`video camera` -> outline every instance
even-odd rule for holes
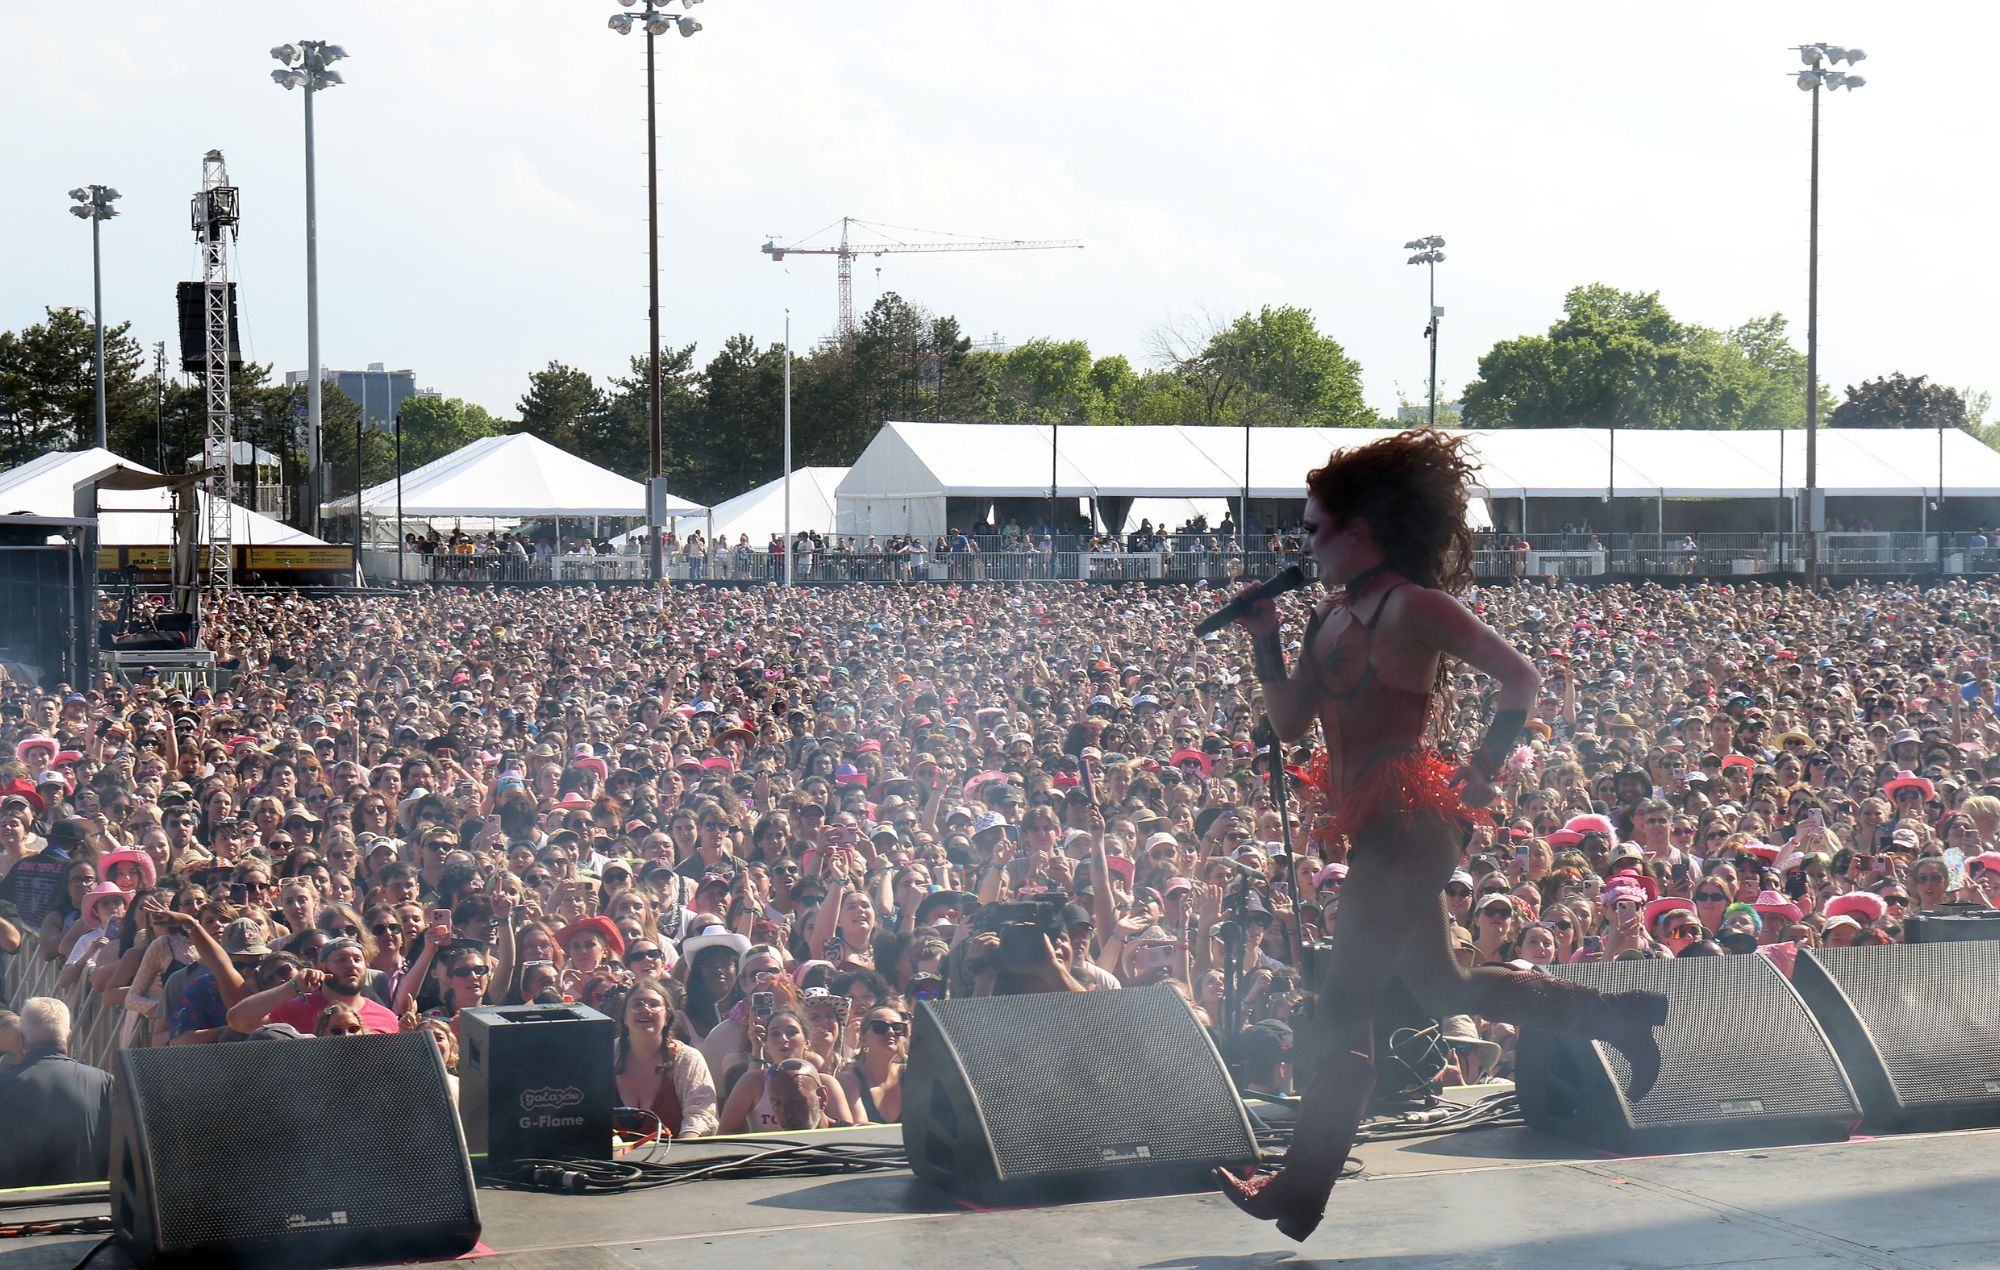
[[[998,933],[1001,941],[998,958],[999,968],[1018,969],[1039,965],[1044,959],[1043,937],[1053,939],[1063,933],[1062,915],[1071,898],[1065,893],[1049,893],[1028,899],[993,904],[982,907],[973,918],[974,931]]]

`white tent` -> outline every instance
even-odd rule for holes
[[[1020,425],[890,422],[881,429],[837,489],[837,519],[842,535],[913,533],[933,536],[944,531],[946,498],[1047,498],[1053,470],[1058,497],[1231,499],[1243,493],[1247,438],[1252,499],[1303,499],[1305,473],[1335,449],[1353,448],[1394,433],[1387,429],[1252,428],[1157,426],[1070,426]],[[1618,496],[1662,499],[1773,498],[1804,487],[1804,433],[1798,430],[1677,431],[1566,429],[1468,431],[1480,492],[1494,499]],[[1934,497],[1938,489],[1938,437],[1932,430],[1821,429],[1818,434],[1817,480],[1827,497]],[[1962,431],[1947,429],[1943,437],[1944,492],[1950,498],[2000,497],[2000,455]],[[1474,501],[1475,522],[1486,509]]]
[[[78,486],[117,468],[154,476],[151,468],[123,459],[104,448],[47,454],[0,474],[0,513],[68,517],[75,515],[74,495]],[[164,546],[173,543],[172,494],[166,489],[100,492],[99,544],[106,546]],[[232,539],[237,546],[325,545],[322,540],[238,505],[232,504]],[[198,492],[204,526],[207,513],[207,494]]]
[[[483,438],[403,475],[401,483],[401,512],[407,518],[446,517],[525,518],[549,516],[643,518],[647,513],[643,485],[570,454],[531,435],[524,433]],[[398,484],[392,479],[362,491],[362,513],[371,518],[395,518],[398,510]],[[322,514],[353,516],[354,500],[351,495],[322,505]],[[685,500],[669,499],[671,515],[694,515],[707,510]]]
[[[782,533],[785,526],[785,481],[780,477],[714,506],[714,533],[717,539],[733,542],[739,535],[747,535],[750,542],[761,550],[773,535]],[[835,533],[835,490],[850,470],[845,467],[810,467],[793,469],[790,521],[793,533],[813,530],[826,537]]]
[[[250,466],[254,457],[257,464],[264,467],[277,468],[281,466],[280,458],[270,452],[245,441],[238,440],[231,443],[230,448],[234,465],[241,468]],[[202,453],[187,455],[187,462],[191,465],[199,465],[202,461]]]

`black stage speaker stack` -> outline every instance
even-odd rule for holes
[[[110,1178],[114,1235],[139,1265],[169,1267],[326,1267],[458,1256],[473,1250],[482,1229],[472,1175],[437,1044],[426,1032],[121,1051],[113,1115]]]
[[[612,1058],[614,1022],[588,1005],[470,1007],[460,1012],[460,1098],[468,1150],[484,1173],[508,1172],[522,1158],[610,1159],[616,1098]]]
[[[903,1142],[914,1173],[935,1185],[988,1205],[1070,1200],[1090,1195],[1212,1189],[1209,1169],[1250,1164],[1258,1157],[1249,1119],[1210,1037],[1177,993],[1165,987],[1105,992],[1036,994],[920,1002],[903,1087]]]
[[[1516,1084],[1528,1126],[1619,1153],[1640,1154],[1846,1139],[1862,1116],[1862,1106],[1825,1032],[1792,985],[1763,955],[1738,955],[1677,960],[1633,960],[1550,967],[1551,974],[1607,991],[1649,989],[1667,993],[1671,1003],[1668,1021],[1657,1033],[1664,1064],[1654,1088],[1637,1103],[1625,1098],[1627,1064],[1609,1045],[1545,1031],[1524,1030],[1517,1045]]]
[[[1907,944],[1988,941],[2000,940],[2000,910],[1967,905],[1953,904],[1911,915],[1905,923]]]
[[[1792,982],[1822,1024],[1860,1097],[1865,1114],[1863,1128],[1878,1133],[2000,1125],[2000,942],[1955,941],[1917,945],[1856,946],[1800,953]]]

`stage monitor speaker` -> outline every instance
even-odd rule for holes
[[[488,1173],[508,1171],[520,1158],[610,1159],[616,1094],[612,1066],[614,1021],[586,1005],[567,1004],[552,1006],[473,1007],[460,1012],[460,1100],[468,1147],[476,1165]],[[666,1131],[677,1135],[680,1126],[672,1124]]]
[[[1249,1164],[1258,1157],[1249,1119],[1210,1037],[1172,988],[1113,990],[920,1002],[903,1087],[903,1140],[911,1167],[925,1181],[984,1203],[1000,1204],[1209,1187],[1208,1170]]]
[[[1858,1093],[1865,1115],[1863,1127],[1873,1133],[2000,1125],[2000,944],[1983,941],[1835,948],[1800,954],[1792,982],[1819,1020]]]
[[[481,1228],[473,1177],[437,1045],[427,1032],[120,1051],[110,1162],[113,1227],[118,1240],[139,1265],[171,1267],[325,1267],[458,1256],[475,1248]]]
[[[1912,914],[1905,922],[1905,939],[1907,944],[1926,944],[1975,941],[2000,941],[2000,910],[1956,904]]]
[[[1861,1116],[1861,1105],[1824,1032],[1785,978],[1764,956],[1749,954],[1676,960],[1617,961],[1552,967],[1551,974],[1607,991],[1647,989],[1666,993],[1671,1002],[1669,1020],[1657,1033],[1664,1063],[1654,1088],[1635,1104],[1625,1094],[1629,1069],[1622,1054],[1605,1044],[1545,1031],[1525,1029],[1517,1044],[1516,1083],[1524,1115],[1530,1127],[1621,1153],[1648,1153],[1846,1139]]]

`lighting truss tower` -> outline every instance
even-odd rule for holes
[[[202,538],[208,551],[207,564],[201,575],[204,589],[224,593],[233,587],[233,512],[234,484],[230,376],[229,248],[237,233],[238,191],[229,181],[222,153],[212,149],[204,155],[202,189],[192,200],[191,223],[201,249],[203,278],[205,432],[202,450],[203,488],[207,496]]]

